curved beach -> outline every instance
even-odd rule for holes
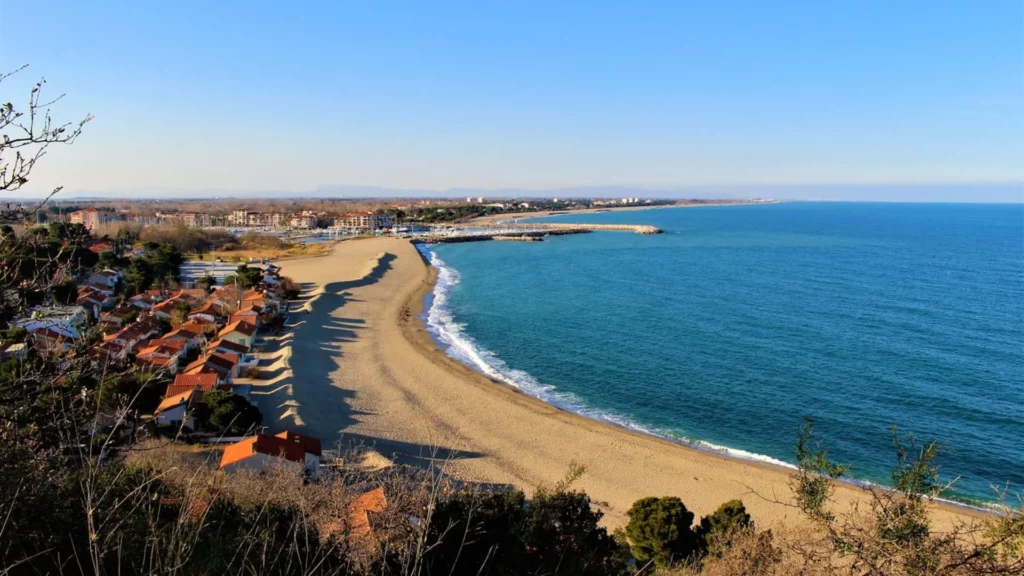
[[[587,467],[577,486],[588,492],[613,527],[625,523],[625,512],[636,499],[646,496],[678,495],[696,515],[706,514],[727,500],[741,498],[756,521],[764,525],[800,523],[800,513],[789,505],[789,469],[728,458],[565,412],[488,378],[445,355],[419,321],[425,296],[433,289],[436,274],[410,242],[386,237],[341,242],[327,256],[284,261],[283,273],[304,285],[308,301],[293,317],[294,327],[266,353],[273,362],[266,368],[265,383],[254,388],[253,396],[273,431],[286,428],[320,437],[327,445],[339,441],[371,444],[378,452],[401,461],[448,459],[449,471],[468,481],[519,486],[529,492],[541,485],[551,486],[564,477],[573,461]],[[844,484],[835,495],[844,506],[867,502],[866,491]],[[944,506],[935,508],[940,525],[973,512]]]

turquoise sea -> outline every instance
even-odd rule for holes
[[[947,446],[940,463],[944,478],[961,477],[953,497],[977,503],[996,498],[990,485],[1010,483],[1011,490],[1024,491],[1024,205],[835,203],[785,203],[770,205],[686,208],[558,216],[552,220],[652,224],[667,232],[659,237],[610,232],[548,238],[538,243],[494,242],[436,245],[423,247],[441,275],[424,317],[430,330],[452,356],[546,401],[572,411],[745,458],[786,464],[794,462],[793,445],[803,416],[814,417],[821,438],[836,460],[851,464],[851,478],[886,484],[895,458],[890,439],[893,424],[922,440],[937,439]]]

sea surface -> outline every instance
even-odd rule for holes
[[[655,237],[613,231],[547,238],[544,242],[484,242],[424,247],[441,276],[425,315],[428,327],[449,354],[540,399],[581,414],[745,458],[792,466],[798,429],[805,415],[814,419],[818,435],[835,460],[851,465],[852,479],[885,484],[896,461],[889,428],[945,445],[939,461],[943,478],[961,477],[950,497],[973,504],[995,501],[994,484],[1024,493],[1024,205],[836,203],[785,203],[771,205],[683,208],[557,216],[551,221],[651,224],[666,232]]]

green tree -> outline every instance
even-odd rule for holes
[[[2,340],[5,342],[11,342],[15,343],[20,342],[24,342],[28,334],[26,329],[22,327],[16,326],[7,329],[2,332]]]
[[[257,268],[250,268],[245,264],[241,264],[236,270],[236,271],[232,278],[233,281],[237,281],[239,287],[247,289],[256,286],[262,281],[263,273],[261,269]]]
[[[150,374],[120,374],[114,373],[104,377],[100,384],[97,400],[101,407],[108,410],[112,410],[129,407],[143,414],[153,412],[159,404],[162,396],[162,386],[159,379]]]
[[[526,496],[521,490],[476,491],[464,490],[441,502],[432,514],[428,538],[430,552],[426,560],[427,572],[437,574],[475,572],[479,569],[481,574],[488,575],[505,573],[506,567],[524,560],[530,552],[526,547],[524,535],[526,512]]]
[[[214,390],[203,395],[203,403],[206,408],[206,420],[208,424],[229,434],[242,434],[251,431],[262,422],[262,415],[257,408],[244,398],[231,392],[220,390]]]
[[[619,547],[608,531],[599,524],[603,514],[591,507],[591,500],[585,493],[574,491],[561,491],[549,492],[541,490],[537,493],[527,509],[526,525],[523,538],[531,553],[524,563],[522,573],[537,574],[603,575],[619,573],[623,568],[620,564]]]
[[[74,280],[69,278],[54,286],[52,292],[52,296],[55,303],[59,305],[70,305],[77,301],[78,297],[78,287]]]
[[[734,537],[742,531],[754,527],[751,518],[741,500],[731,500],[723,504],[711,514],[702,518],[697,533],[703,553],[719,557],[731,544]]]
[[[154,273],[151,265],[148,260],[141,258],[136,258],[131,260],[129,267],[124,276],[126,282],[133,293],[139,293],[149,289],[152,285],[154,280]]]
[[[635,502],[627,512],[629,520],[625,530],[632,554],[641,563],[653,561],[656,566],[663,567],[695,557],[698,551],[698,538],[692,527],[694,516],[678,497],[646,497]]]
[[[216,286],[217,282],[216,278],[208,274],[202,278],[201,278],[196,281],[196,286],[202,288],[208,292],[212,291],[213,287]]]
[[[187,300],[183,300],[176,304],[171,312],[171,322],[172,326],[179,325],[187,321],[188,315],[191,311],[191,305]]]

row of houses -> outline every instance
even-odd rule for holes
[[[257,212],[240,209],[231,212],[226,218],[227,225],[237,227],[281,227],[304,228],[308,229],[329,227],[333,222],[326,212],[303,211],[293,214],[281,212]]]
[[[280,281],[276,267],[269,266],[265,283],[254,289],[239,289],[231,284],[212,289],[149,290],[119,301],[117,295],[122,277],[118,270],[97,270],[79,285],[79,299],[74,305],[38,307],[15,323],[29,332],[29,344],[44,354],[60,354],[76,344],[91,327],[105,333],[89,352],[94,365],[135,364],[143,372],[166,380],[164,393],[151,418],[157,427],[197,430],[196,409],[209,393],[218,390],[248,398],[249,384],[237,382],[247,369],[258,365],[254,348],[259,330],[287,313],[287,306],[274,288]],[[262,431],[228,444],[221,454],[219,468],[228,474],[243,471],[258,473],[274,469],[291,469],[314,482],[319,477],[325,455],[319,439],[286,430],[273,434]],[[372,536],[371,520],[388,505],[382,489],[376,489],[356,498],[348,511],[348,528],[355,537]],[[24,357],[26,344],[0,344],[0,358]]]
[[[143,226],[176,223],[192,227],[211,227],[225,224],[225,217],[204,213],[132,213],[92,208],[71,212],[68,216],[68,222],[75,224],[81,224],[89,230],[93,231],[106,224],[126,222],[139,224]]]
[[[92,232],[106,224],[121,222],[129,222],[144,225],[153,225],[175,223],[190,227],[206,227],[223,226],[243,228],[251,227],[262,228],[286,228],[311,229],[332,227],[353,230],[369,230],[390,229],[394,223],[391,215],[372,212],[353,212],[332,216],[325,212],[303,211],[294,214],[281,212],[255,212],[242,209],[233,211],[225,216],[202,213],[130,213],[91,208],[73,212],[68,216],[69,222],[81,224]]]

